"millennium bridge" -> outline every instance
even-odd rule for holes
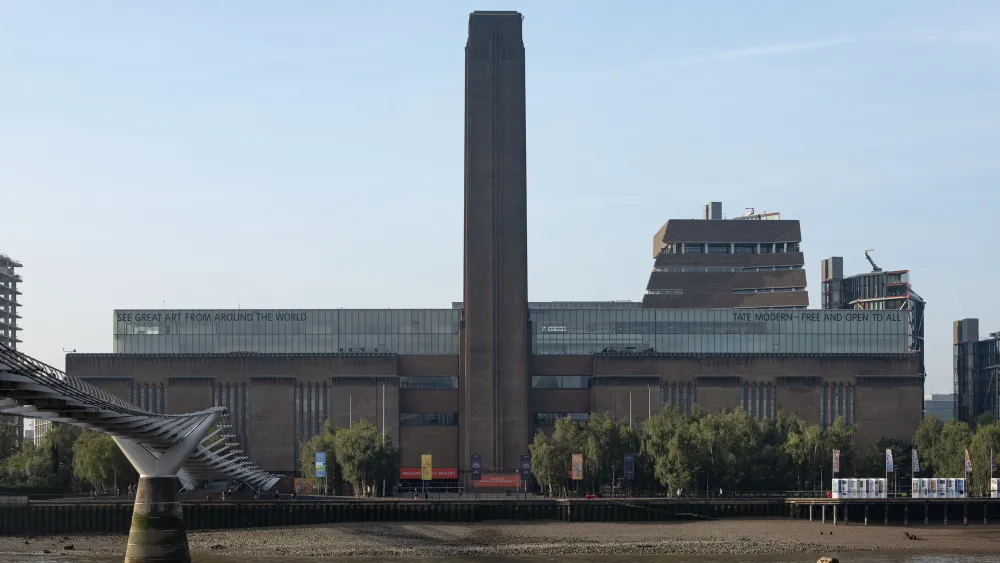
[[[154,414],[4,345],[0,344],[0,412],[64,423],[110,435],[140,475],[125,561],[131,563],[150,561],[190,562],[190,558],[177,483],[191,489],[197,481],[222,478],[242,481],[262,491],[275,486],[281,478],[262,470],[245,455],[229,423],[226,408],[220,407],[184,414]]]

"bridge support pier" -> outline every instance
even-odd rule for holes
[[[190,563],[191,559],[178,491],[177,473],[191,454],[204,439],[218,418],[218,412],[194,424],[188,430],[184,438],[162,453],[154,453],[141,444],[127,439],[115,437],[116,443],[138,472],[140,477],[137,489],[124,563]]]

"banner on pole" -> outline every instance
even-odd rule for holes
[[[625,454],[624,459],[624,478],[631,481],[635,479],[635,454]]]
[[[583,480],[583,454],[572,454],[572,480]]]
[[[433,470],[432,455],[428,454],[421,454],[421,481],[429,481],[433,480]]]
[[[972,468],[972,464],[971,459],[969,453],[969,452],[966,448],[965,453],[965,469],[966,473],[972,473],[973,469]]]
[[[316,452],[315,457],[315,476],[318,478],[327,478],[326,469],[326,463],[327,461],[326,452]]]
[[[839,473],[840,469],[840,450],[834,449],[832,450],[833,468],[833,474]]]
[[[520,469],[521,477],[522,481],[527,481],[531,474],[531,456],[527,454],[522,454],[520,457]]]
[[[892,451],[891,449],[886,449],[885,456],[886,472],[894,472],[894,467]]]
[[[911,451],[911,466],[912,472],[915,476],[920,470],[918,454],[918,451],[915,447]]]
[[[482,481],[482,469],[481,454],[472,454],[471,459],[471,463],[470,467],[471,471],[471,476],[473,481]]]

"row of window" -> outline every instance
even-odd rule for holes
[[[458,376],[426,376],[422,377],[410,376],[401,376],[399,379],[399,385],[400,389],[421,389],[425,390],[436,389],[458,389]]]
[[[132,403],[144,410],[157,414],[166,414],[168,407],[168,387],[162,384],[148,385],[141,384],[132,387],[131,391],[132,399]]]
[[[332,402],[332,388],[325,383],[300,383],[295,386],[293,423],[294,427],[294,456],[296,469],[301,466],[301,443],[309,441],[321,432],[325,421],[330,419],[330,406]]]
[[[248,453],[248,441],[250,421],[249,409],[250,395],[250,387],[245,384],[217,384],[213,387],[212,406],[222,406],[228,409],[229,421],[244,451]]]
[[[776,415],[775,399],[776,389],[774,385],[756,385],[746,384],[741,386],[740,393],[740,405],[751,417],[763,419],[773,419]]]
[[[733,289],[732,294],[749,294],[772,293],[799,292],[804,292],[806,287],[764,287],[762,288],[747,288]]]
[[[568,417],[577,422],[582,422],[586,423],[589,419],[589,413],[581,412],[536,412],[534,415],[534,425],[537,427],[545,427],[554,426],[558,420]]]
[[[585,389],[589,388],[590,376],[580,375],[563,375],[559,376],[532,376],[532,388],[539,389]]]
[[[660,409],[669,407],[678,409],[686,414],[690,414],[696,402],[696,386],[692,384],[668,384],[660,386]]]
[[[401,427],[428,426],[458,426],[459,416],[458,412],[446,412],[442,413],[400,413],[400,417],[399,422]]]
[[[683,289],[648,289],[646,293],[649,295],[657,295],[674,296],[678,296],[683,295]]]
[[[754,272],[800,270],[804,267],[801,265],[782,265],[778,266],[739,267],[693,266],[660,266],[654,267],[654,272],[684,273],[731,273]]]
[[[777,243],[672,243],[665,246],[662,252],[667,253],[700,254],[763,254],[800,252],[799,242],[779,242]]]
[[[847,425],[854,425],[855,385],[836,385],[824,384],[820,389],[819,414],[821,428],[825,430],[838,418],[842,418]]]

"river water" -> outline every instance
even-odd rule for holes
[[[511,557],[441,558],[434,557],[418,558],[349,558],[358,563],[399,563],[410,560],[441,563],[641,563],[814,563],[818,556],[813,554],[795,555],[707,556],[674,555],[666,556],[627,556]],[[825,554],[837,556],[842,563],[1000,563],[1000,555],[985,555],[903,554],[869,553]],[[124,557],[57,556],[53,555],[5,557],[0,554],[0,563],[121,563]],[[287,563],[302,563],[340,560],[344,558],[267,558],[255,559],[205,555],[193,557],[193,563],[233,563],[240,561]]]

